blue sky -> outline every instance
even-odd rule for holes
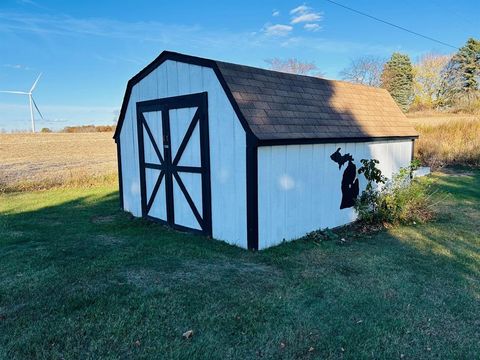
[[[117,116],[127,81],[165,49],[255,66],[266,67],[265,59],[275,57],[284,58],[295,57],[301,60],[313,61],[327,78],[339,78],[339,73],[354,57],[366,54],[387,57],[394,51],[405,52],[415,59],[425,52],[451,53],[452,49],[409,34],[350,12],[325,1],[193,1],[91,0],[75,1],[53,0],[0,0],[0,90],[28,90],[38,74],[44,72],[35,94],[35,98],[47,121],[38,121],[38,127],[60,128],[71,124],[111,124]],[[480,37],[480,1],[472,0],[445,1],[409,0],[395,1],[337,0],[346,5],[452,44],[462,46],[468,37]],[[0,130],[29,129],[29,116],[26,97],[0,94]]]

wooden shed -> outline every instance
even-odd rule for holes
[[[300,237],[313,230],[340,226],[356,220],[353,201],[365,186],[365,179],[356,172],[361,159],[378,158],[383,174],[390,176],[409,163],[412,157],[414,140],[418,135],[386,90],[343,82],[277,72],[165,51],[128,82],[115,135],[118,158],[121,207],[135,216],[159,221],[177,229],[200,233],[247,249],[262,249]]]

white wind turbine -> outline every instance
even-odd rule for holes
[[[31,120],[32,132],[35,132],[35,122],[33,106],[35,108],[42,119],[43,121],[44,119],[38,107],[33,98],[33,92],[42,74],[40,72],[40,74],[35,81],[29,92],[15,91],[0,91],[0,93],[18,94],[21,95],[28,95],[29,99],[29,103],[30,113]]]

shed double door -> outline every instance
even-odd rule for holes
[[[208,117],[207,106],[207,93],[194,94],[141,102],[137,103],[137,124],[139,149],[142,213],[144,217],[160,221],[180,230],[189,230],[211,236],[211,210]]]

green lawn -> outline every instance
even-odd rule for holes
[[[253,253],[204,238],[170,231],[159,225],[132,218],[118,210],[117,192],[112,188],[74,189],[0,195],[0,359],[118,358],[204,359],[402,358],[408,359],[431,358],[478,358],[480,349],[480,171],[435,176],[439,188],[452,194],[441,204],[441,213],[434,223],[398,228],[370,236],[318,243],[301,240],[261,252]],[[190,329],[194,331],[192,339],[182,339],[182,333]]]

